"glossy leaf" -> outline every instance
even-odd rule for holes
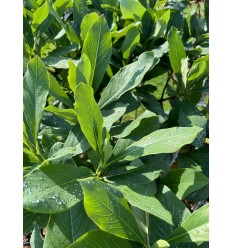
[[[84,206],[87,213],[90,218],[98,225],[100,229],[115,235],[119,237],[132,240],[137,241],[143,244],[144,242],[139,230],[136,222],[134,218],[127,202],[120,191],[109,185],[104,183],[97,179],[87,179],[80,181],[84,194]]]
[[[178,31],[176,28],[172,27],[169,32],[168,35],[168,39],[169,51],[169,55],[172,68],[175,73],[181,73],[181,60],[186,58],[186,54],[185,52],[183,43],[178,33]]]
[[[120,180],[115,180],[115,182],[117,186],[114,188],[119,188],[119,189],[123,194],[124,196],[131,205],[143,210],[159,218],[172,225],[172,218],[170,212],[165,209],[159,201],[159,200],[152,195],[147,192],[143,187],[119,179]]]
[[[82,41],[84,41],[89,30],[95,22],[99,17],[97,13],[95,12],[91,12],[93,13],[90,13],[84,16],[82,21],[81,24],[81,31],[80,36],[81,34]]]
[[[117,155],[113,150],[113,155],[110,160],[110,163],[115,163],[116,161],[125,160],[130,161],[142,156],[153,154],[166,153],[172,153],[177,151],[184,145],[192,143],[196,136],[202,129],[197,127],[190,127],[192,128],[184,127],[173,127],[175,128],[162,129],[154,132],[131,144],[125,150],[117,151]]]
[[[171,244],[175,243],[188,242],[194,242],[209,241],[209,216],[208,218],[209,205],[207,204],[202,207],[193,213],[175,230],[169,237],[167,241]]]
[[[106,106],[110,103],[117,100],[120,97],[125,93],[130,90],[136,87],[142,80],[146,72],[153,66],[159,62],[159,59],[155,59],[154,57],[154,53],[152,52],[146,52],[139,56],[138,60],[124,67],[117,72],[111,79],[109,83],[104,91],[98,104],[102,108]]]
[[[187,83],[189,88],[199,81],[203,79],[203,74],[206,69],[207,64],[206,63],[205,61],[201,61],[197,63],[192,66],[188,73],[188,83]]]
[[[75,110],[77,111],[78,119],[79,122],[82,130],[86,137],[89,143],[95,151],[96,150],[100,155],[102,151],[103,141],[102,136],[103,122],[103,118],[101,114],[100,110],[94,98],[94,93],[92,87],[83,83],[80,83],[77,87],[75,93]]]
[[[88,218],[85,211],[83,205],[83,201],[79,202],[68,210],[64,212],[57,214],[52,214],[49,220],[48,225],[46,229],[46,234],[44,242],[44,248],[57,247],[61,248],[65,248],[72,244],[76,240],[84,234],[91,230],[96,228],[95,224]]]
[[[106,248],[132,248],[132,246],[124,239],[122,239],[118,237],[108,233],[101,230],[94,230],[85,234],[81,237],[75,242],[70,246],[67,248],[84,248],[82,247],[89,248],[97,247]]]
[[[98,88],[102,80],[107,67],[109,63],[111,57],[112,45],[110,33],[107,23],[103,15],[97,19],[91,27],[86,35],[83,46],[82,53],[83,54],[85,53],[88,58],[90,59],[91,68],[90,85],[94,85],[93,86],[95,92]]]
[[[25,176],[24,181],[24,208],[27,210],[38,213],[56,213],[64,211],[68,209],[83,199],[82,191],[77,179],[90,175],[90,170],[82,167],[78,168],[71,165],[63,164],[48,164],[44,163],[46,164],[40,166],[35,169],[30,173]]]
[[[129,2],[126,0],[120,0],[120,7],[122,14],[125,20],[126,19],[132,19],[132,21],[135,17],[136,16],[141,18],[146,10],[143,6],[139,1],[140,0],[132,0]]]
[[[176,195],[179,199],[183,199],[189,194],[199,189],[208,184],[208,178],[206,177],[202,174],[192,169],[188,168],[184,169],[178,169],[171,171],[170,171],[168,175],[162,179],[162,182],[170,188]]]
[[[47,70],[45,66],[41,60],[37,55],[28,63],[28,68],[26,73],[24,77],[23,86],[23,93],[24,115],[24,121],[28,137],[35,151],[39,152],[37,136],[42,118],[47,96],[49,91],[49,78]]]

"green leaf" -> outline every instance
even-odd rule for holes
[[[167,241],[163,240],[159,240],[153,244],[151,248],[169,248],[170,246]]]
[[[76,30],[78,35],[80,36],[80,27],[83,19],[84,19],[88,12],[87,8],[87,4],[85,0],[74,0],[73,3],[73,20],[76,25]]]
[[[203,128],[203,129],[197,136],[193,143],[193,145],[198,147],[202,146],[206,135],[206,131],[207,121],[206,117],[199,111],[197,107],[190,102],[186,100],[182,100],[184,101],[181,104],[181,105],[178,118],[178,122],[180,125],[181,126],[189,127],[193,126],[197,126]]]
[[[49,14],[48,4],[46,1],[41,7],[37,8],[35,12],[33,13],[32,24],[31,22],[32,31],[35,32],[35,31],[39,26],[40,25],[47,19]]]
[[[86,211],[88,215],[99,227],[101,229],[114,235],[119,237],[136,241],[140,242],[142,245],[144,242],[142,238],[136,222],[134,218],[127,202],[120,191],[109,185],[97,179],[90,179],[88,180],[80,180],[81,185],[84,193],[84,206]]]
[[[28,68],[25,74],[23,82],[23,89],[24,121],[28,137],[35,151],[39,154],[39,150],[37,136],[43,114],[47,96],[49,91],[49,78],[47,70],[45,66],[41,60],[37,55],[28,63]]]
[[[142,156],[153,154],[166,153],[172,153],[177,151],[184,145],[192,143],[196,136],[202,129],[197,127],[173,127],[175,128],[162,129],[154,132],[129,145],[126,149],[118,151],[117,152],[113,151],[113,155],[110,160],[110,164],[123,160],[130,161]]]
[[[35,222],[34,225],[34,229],[31,236],[30,240],[30,244],[31,248],[43,248],[43,245],[44,241],[42,237],[40,228],[39,227]]]
[[[183,199],[189,194],[199,189],[208,184],[208,178],[206,177],[202,174],[192,169],[188,168],[184,169],[178,169],[170,171],[166,177],[162,178],[162,182],[170,188],[176,195],[179,199]]]
[[[166,240],[169,235],[179,226],[181,222],[185,220],[191,213],[181,200],[178,199],[175,195],[168,187],[161,185],[160,186],[156,195],[157,198],[161,203],[171,214],[172,215],[173,225],[171,225],[158,218],[153,215],[150,215],[149,222],[149,234],[150,232],[149,239],[152,244],[153,243],[157,240],[162,239]]]
[[[181,73],[181,60],[186,58],[186,54],[185,52],[183,43],[178,33],[178,29],[174,27],[172,27],[169,32],[167,37],[169,49],[169,56],[172,68],[175,73]]]
[[[122,45],[121,50],[123,57],[126,62],[127,63],[130,58],[130,57],[136,46],[139,43],[140,39],[140,33],[137,27],[132,27],[128,32],[126,35],[125,39]]]
[[[46,230],[46,234],[44,242],[44,248],[57,247],[61,248],[65,248],[72,244],[73,242],[84,234],[91,230],[96,228],[95,224],[89,219],[84,209],[83,202],[81,201],[68,210],[64,212],[57,214],[52,214],[49,220]]]
[[[120,97],[125,93],[130,90],[136,87],[142,80],[146,72],[159,62],[159,59],[155,58],[154,57],[154,52],[150,51],[151,52],[146,52],[140,55],[137,61],[134,62],[124,67],[117,72],[111,79],[109,83],[103,93],[98,104],[101,108],[105,107],[106,106],[110,103],[117,100]]]
[[[188,242],[196,242],[209,241],[209,211],[209,204],[207,204],[202,207],[193,213],[175,230],[169,237],[167,241],[171,244],[175,243]]]
[[[112,51],[112,45],[110,31],[108,27],[107,23],[103,15],[102,15],[95,21],[91,27],[86,35],[83,46],[82,53],[83,54],[85,53],[88,58],[89,58],[91,66],[91,74],[90,81],[89,83],[93,86],[95,93],[98,88],[103,78],[105,72],[110,60]]]
[[[79,124],[75,126],[70,130],[70,131],[68,136],[64,144],[64,148],[67,147],[72,147],[76,149],[74,150],[73,148],[73,155],[75,155],[80,154],[84,152],[90,148],[90,146],[86,138],[81,129]]]
[[[181,73],[183,82],[186,88],[187,80],[187,75],[189,70],[188,67],[188,59],[189,61],[188,57],[186,58],[181,60]]]
[[[31,27],[27,19],[23,16],[23,34],[25,38],[26,41],[31,48],[33,48],[34,44],[34,39]]]
[[[71,59],[70,58],[60,57],[49,56],[45,58],[44,57],[43,61],[46,65],[52,67],[60,69],[68,69],[69,67],[69,62]],[[72,60],[72,61],[74,61],[72,62],[77,64],[77,61],[76,60]]]
[[[71,108],[73,107],[73,105],[71,101],[67,95],[59,84],[54,77],[50,74],[49,73],[50,87],[49,94],[51,95],[62,102],[63,103],[68,107]]]
[[[85,15],[81,23],[81,32],[80,34],[82,41],[85,41],[86,36],[89,30],[99,17],[99,16],[96,12],[92,12],[92,13]]]
[[[80,83],[77,87],[75,93],[75,109],[77,112],[78,116],[78,120],[80,124],[81,128],[87,139],[92,148],[100,154],[102,153],[103,139],[102,140],[103,118],[99,108],[94,98],[94,93],[92,87],[83,83]]]
[[[203,74],[206,69],[207,64],[206,63],[205,61],[200,61],[200,62],[193,65],[192,66],[188,73],[187,84],[188,88],[192,87],[194,84],[201,80],[202,80],[204,75]]]
[[[120,9],[125,20],[126,19],[130,19],[134,20],[135,18],[135,16],[142,18],[143,15],[146,10],[141,3],[137,0],[130,0],[129,2],[126,0],[120,0]]]
[[[23,233],[25,233],[27,234],[33,231],[34,225],[33,227],[33,223],[38,223],[36,224],[40,227],[38,228],[44,228],[47,224],[49,219],[49,215],[47,214],[35,213],[25,210],[23,210]]]
[[[143,210],[159,218],[172,225],[172,217],[169,211],[166,210],[159,201],[155,197],[145,190],[145,188],[134,183],[130,183],[130,182],[119,179],[114,181],[116,184],[115,188],[117,188],[122,192],[124,196],[131,205]]]
[[[132,248],[132,246],[125,240],[108,233],[101,230],[94,230],[85,234],[76,241],[70,246],[67,248],[91,248],[95,247],[104,248]]]
[[[64,211],[68,209],[83,199],[82,191],[77,179],[88,176],[91,173],[89,169],[81,167],[79,168],[66,164],[47,164],[45,163],[35,169],[24,177],[24,208],[27,210],[38,213],[56,213]]]

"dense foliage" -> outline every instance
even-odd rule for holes
[[[208,47],[208,1],[161,0],[24,0],[23,16],[24,66],[23,94],[24,108],[23,142],[24,202],[24,234],[31,234],[30,242],[31,248],[143,248],[176,247],[181,248],[208,247],[208,147],[209,143],[208,116],[208,68],[209,64]],[[41,236],[41,229],[47,230],[45,236]]]

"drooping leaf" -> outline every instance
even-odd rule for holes
[[[24,208],[27,210],[38,213],[56,213],[64,211],[68,209],[83,199],[82,191],[77,179],[83,177],[90,175],[90,170],[82,167],[78,168],[71,165],[65,164],[47,164],[45,163],[35,169],[30,173],[25,176],[24,181]]]
[[[186,54],[185,52],[183,43],[178,33],[178,32],[177,28],[173,27],[172,27],[169,32],[168,35],[168,39],[167,37],[169,48],[169,56],[172,68],[175,73],[181,73],[181,60],[186,58]]]
[[[85,211],[83,205],[83,201],[79,202],[68,210],[64,212],[57,214],[52,214],[49,220],[46,230],[46,234],[44,242],[44,248],[57,247],[61,248],[65,248],[72,244],[76,240],[84,234],[93,229],[97,228],[95,224],[89,219]]]
[[[35,151],[39,152],[37,136],[42,118],[45,104],[46,104],[46,100],[49,90],[49,78],[47,70],[45,66],[41,60],[37,55],[28,63],[28,68],[26,73],[24,77],[23,86],[23,91],[24,117],[24,121],[28,137]]]
[[[124,67],[117,72],[111,79],[109,83],[103,93],[98,104],[98,105],[102,108],[106,106],[110,103],[117,100],[120,97],[125,93],[130,90],[136,87],[142,80],[145,74],[151,67],[159,62],[159,59],[155,58],[154,57],[154,53],[152,52],[145,52],[139,56],[138,60]]]
[[[184,145],[192,143],[196,136],[202,129],[197,127],[190,127],[192,128],[184,127],[173,127],[175,128],[162,129],[154,132],[129,145],[125,150],[117,150],[117,155],[113,150],[113,155],[109,161],[111,164],[121,160],[125,160],[130,161],[142,156],[153,154],[166,153],[172,153],[177,151]]]
[[[75,93],[75,108],[77,112],[78,118],[81,128],[87,139],[89,143],[95,151],[96,150],[100,155],[102,151],[103,141],[102,136],[103,122],[103,118],[101,114],[100,110],[94,98],[94,93],[92,87],[83,83],[80,83],[77,87]]]
[[[141,186],[119,179],[114,181],[116,184],[116,188],[118,188],[122,192],[124,196],[128,201],[131,205],[143,210],[159,218],[172,225],[172,218],[170,212],[165,209],[159,201],[159,200],[150,194]]]
[[[43,248],[43,245],[44,241],[42,237],[40,228],[39,227],[35,222],[34,225],[34,229],[31,236],[30,240],[30,244],[31,248]]]
[[[90,28],[87,34],[86,35],[83,46],[82,53],[83,54],[85,53],[86,55],[89,59],[91,66],[91,74],[90,81],[89,83],[93,86],[95,93],[98,88],[102,80],[107,67],[109,63],[111,57],[112,47],[111,37],[109,29],[106,21],[103,15],[96,20]]]
[[[202,207],[193,213],[170,235],[167,240],[170,244],[176,243],[187,242],[196,242],[209,241],[209,216],[208,218],[209,212],[208,214],[209,208],[209,204],[207,204]]]
[[[108,233],[101,230],[95,230],[88,232],[82,236],[76,241],[71,245],[67,248],[91,248],[95,247],[108,248],[132,248],[132,246],[124,239],[122,239],[118,237]]]
[[[136,222],[134,218],[127,202],[120,191],[109,185],[104,183],[97,179],[88,179],[80,181],[84,194],[84,206],[87,213],[90,218],[103,230],[119,237],[132,240],[137,241],[143,244],[144,242],[139,230]]]
[[[208,178],[206,177],[202,174],[192,169],[188,168],[184,169],[177,169],[169,172],[167,176],[163,178],[162,177],[162,182],[170,188],[176,195],[179,199],[183,199],[189,194],[199,189],[208,184]]]

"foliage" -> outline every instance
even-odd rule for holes
[[[32,233],[31,247],[57,248],[96,247],[108,248],[125,247],[145,248],[178,247],[208,247],[208,148],[209,142],[208,117],[208,75],[209,71],[208,40],[208,1],[134,0],[55,0],[25,0],[23,8],[24,79],[23,83],[24,119],[23,127],[24,157],[24,234]],[[46,228],[46,234],[44,238],[40,232],[41,228]]]

